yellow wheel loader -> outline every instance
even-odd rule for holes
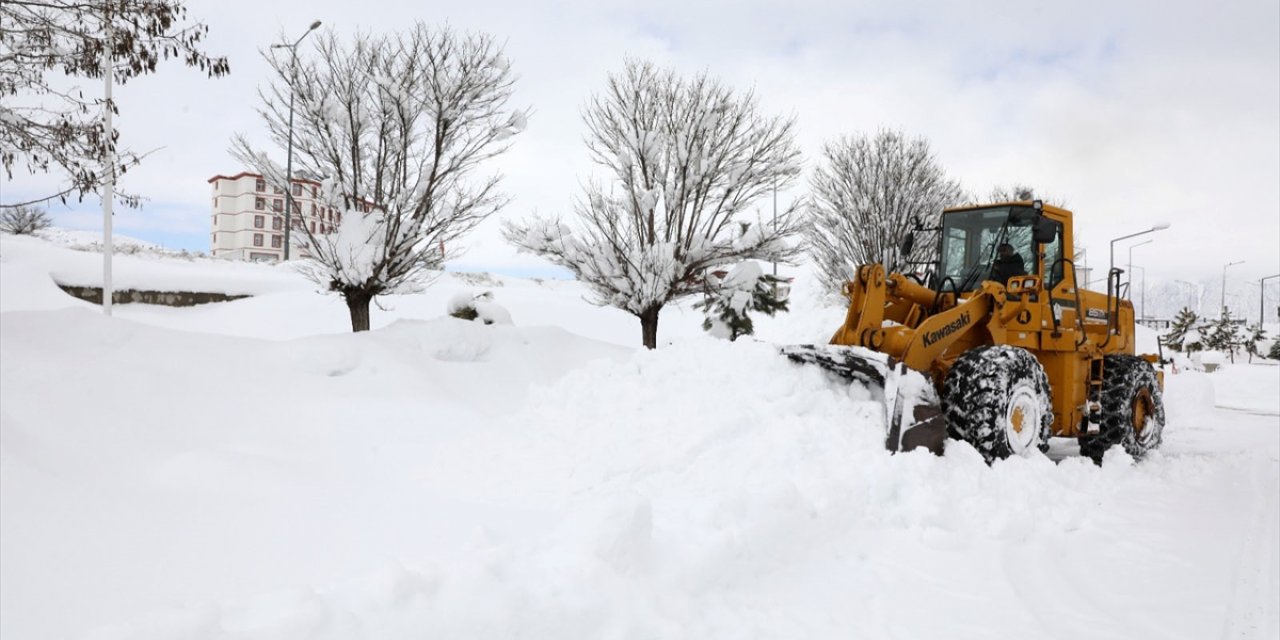
[[[1035,201],[947,209],[942,216],[937,261],[930,263],[925,277],[887,272],[882,264],[861,265],[843,290],[850,303],[844,322],[826,347],[794,346],[783,350],[793,360],[818,366],[885,393],[888,449],[898,451],[924,447],[941,454],[946,438],[967,441],[989,461],[1047,450],[1049,437],[1078,438],[1081,452],[1097,461],[1115,444],[1137,458],[1160,444],[1164,422],[1163,373],[1152,365],[1160,360],[1156,355],[1135,355],[1135,322],[1132,304],[1121,295],[1118,268],[1108,273],[1106,293],[1083,290],[1073,261],[1072,212]],[[923,373],[929,385],[906,375],[906,368]],[[915,236],[909,234],[901,253],[908,256]]]

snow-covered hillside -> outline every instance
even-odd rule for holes
[[[1075,456],[1069,442],[1041,457],[986,464],[967,445],[951,444],[945,457],[884,452],[881,409],[866,393],[784,360],[768,342],[727,343],[705,337],[693,310],[664,311],[658,351],[639,350],[640,328],[632,316],[587,304],[577,283],[448,274],[421,295],[391,297],[374,313],[371,333],[349,334],[345,306],[285,268],[135,254],[119,270],[138,283],[252,290],[254,298],[184,309],[119,305],[113,318],[61,293],[50,278],[91,278],[102,256],[6,235],[0,245],[0,636],[7,638],[744,638],[1275,638],[1280,624],[1280,368],[1271,363],[1168,375],[1166,446],[1139,464],[1116,452],[1100,467]],[[839,322],[843,310],[821,306],[802,278],[790,314],[758,320],[760,338],[774,342],[821,342]],[[443,316],[458,292],[488,290],[515,324],[489,326]]]

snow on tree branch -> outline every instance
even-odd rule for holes
[[[909,139],[900,132],[882,131],[874,136],[844,136],[824,145],[822,162],[810,177],[812,221],[806,226],[805,235],[810,254],[828,290],[838,291],[861,264],[882,263],[888,268],[900,266],[907,260],[929,260],[936,256],[937,242],[929,238],[917,238],[911,256],[900,256],[903,239],[914,226],[937,227],[943,208],[958,204],[963,197],[959,183],[946,178],[944,171],[934,158],[924,137]]]
[[[620,74],[610,76],[604,92],[593,97],[584,110],[589,155],[605,174],[609,186],[592,181],[574,207],[574,221],[538,217],[504,226],[506,238],[520,249],[537,254],[574,272],[593,291],[595,303],[617,307],[641,317],[646,346],[655,347],[657,314],[666,303],[700,292],[704,271],[748,259],[787,260],[797,251],[783,241],[799,228],[795,204],[779,212],[776,223],[749,214],[750,205],[775,188],[784,188],[794,182],[800,164],[793,119],[761,116],[752,92],[736,92],[704,74],[687,79],[646,62],[628,61]]]
[[[434,29],[420,23],[404,33],[389,36],[362,34],[345,44],[330,32],[315,39],[313,52],[296,60],[270,49],[264,52],[278,79],[260,92],[262,116],[272,140],[280,150],[288,145],[290,97],[294,100],[293,146],[295,174],[323,178],[323,198],[343,212],[337,233],[319,234],[303,225],[297,241],[312,263],[305,269],[318,283],[347,297],[355,330],[367,329],[368,302],[378,295],[417,289],[456,251],[456,242],[509,200],[498,190],[499,176],[477,176],[483,163],[507,150],[513,137],[527,126],[528,111],[507,108],[515,78],[500,48],[490,36]],[[276,184],[286,184],[283,168],[240,136],[233,143],[234,154]]]

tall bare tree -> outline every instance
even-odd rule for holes
[[[621,73],[609,76],[606,91],[593,97],[584,110],[589,156],[605,175],[605,182],[591,182],[575,207],[575,222],[538,217],[504,226],[508,241],[572,271],[594,293],[594,302],[622,309],[640,318],[644,346],[656,349],[659,314],[666,303],[701,292],[705,271],[751,258],[767,260],[785,259],[795,252],[782,241],[797,230],[794,204],[778,214],[777,222],[743,219],[748,207],[776,186],[783,189],[796,179],[800,155],[795,141],[794,120],[761,115],[752,92],[736,92],[704,73],[687,79],[643,61],[627,61]]]
[[[230,72],[226,58],[208,56],[198,48],[208,29],[203,23],[185,24],[186,10],[181,0],[5,0],[0,3],[0,117],[0,160],[10,181],[17,166],[30,173],[63,173],[67,181],[57,192],[23,202],[0,203],[0,207],[13,207],[54,199],[80,198],[97,190],[105,173],[102,165],[108,149],[118,139],[118,132],[104,132],[101,120],[102,100],[98,91],[86,91],[73,85],[76,78],[102,78],[103,51],[109,48],[114,59],[113,78],[119,84],[155,71],[159,62],[173,57],[216,78]],[[141,154],[125,149],[116,149],[117,175],[138,163]],[[126,203],[137,203],[138,197],[125,196]],[[105,40],[110,24],[111,42]]]
[[[958,182],[947,178],[923,137],[909,138],[901,132],[884,130],[874,135],[843,136],[824,145],[822,162],[811,175],[810,221],[804,230],[809,253],[825,285],[835,292],[853,276],[859,264],[882,263],[891,269],[906,262],[933,259],[937,250],[936,242],[918,237],[910,255],[901,255],[902,242],[917,223],[929,228],[937,226],[943,208],[957,204],[964,197]]]
[[[354,331],[369,330],[369,306],[376,296],[413,290],[427,283],[430,273],[456,252],[455,242],[508,201],[498,189],[499,176],[476,177],[481,163],[507,150],[511,137],[525,128],[527,111],[506,109],[515,79],[501,49],[488,34],[460,34],[418,23],[402,34],[386,36],[359,35],[346,44],[330,33],[317,38],[311,57],[294,66],[289,57],[264,53],[278,78],[259,93],[263,103],[260,113],[275,144],[284,149],[289,135],[289,94],[295,91],[294,161],[303,173],[323,178],[324,197],[344,212],[336,233],[324,234],[294,223],[308,274],[315,282],[345,297]],[[239,135],[233,145],[234,154],[277,184],[286,184],[285,170]]]

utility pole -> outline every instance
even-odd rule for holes
[[[103,220],[104,218],[102,308],[106,316],[112,316],[113,288],[112,281],[114,176],[115,162],[112,115],[112,93],[113,77],[112,32],[110,6],[108,2],[104,7],[105,37],[102,56],[102,65],[104,81],[104,98],[103,115],[104,137],[104,182],[102,191]]]

